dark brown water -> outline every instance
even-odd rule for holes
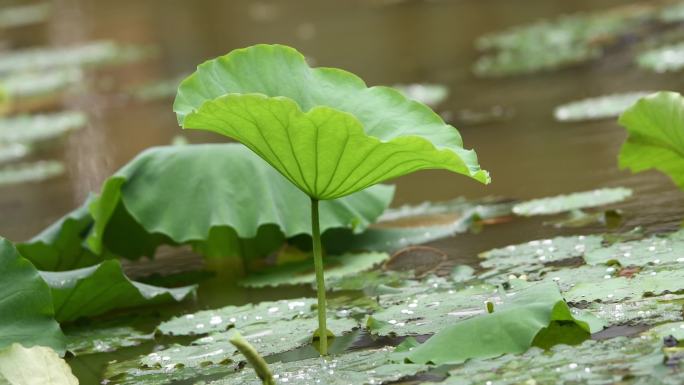
[[[90,92],[69,97],[64,106],[88,111],[90,126],[71,136],[63,147],[51,153],[67,161],[68,175],[42,183],[0,188],[0,234],[15,241],[25,240],[65,213],[77,206],[90,191],[98,191],[103,180],[147,146],[168,144],[175,135],[184,134],[191,142],[220,141],[218,136],[197,132],[182,132],[176,123],[170,100],[138,104],[114,91],[133,85],[190,72],[198,62],[253,43],[282,43],[294,46],[319,65],[340,67],[358,74],[371,85],[422,82],[446,84],[451,90],[450,99],[441,105],[440,111],[454,114],[463,109],[482,110],[499,105],[516,113],[505,122],[477,125],[457,124],[468,147],[477,149],[482,167],[490,171],[494,182],[487,187],[446,172],[426,171],[395,180],[398,187],[395,204],[448,199],[461,195],[473,198],[495,195],[516,198],[532,198],[610,186],[626,186],[635,189],[635,197],[620,206],[628,217],[623,229],[641,225],[651,231],[672,229],[684,218],[684,193],[680,193],[665,176],[653,172],[635,175],[617,169],[617,155],[626,132],[612,120],[590,123],[557,123],[551,114],[555,106],[572,100],[616,92],[665,89],[681,91],[684,86],[682,74],[661,75],[635,68],[629,55],[614,54],[599,62],[550,73],[504,79],[485,80],[474,78],[470,69],[477,56],[472,42],[482,34],[564,13],[599,9],[636,2],[609,0],[479,0],[407,1],[385,4],[378,0],[293,0],[289,1],[217,0],[122,0],[116,1],[56,0],[57,13],[47,25],[22,29],[6,36],[11,46],[56,45],[106,39],[160,46],[160,57],[114,69],[91,72],[87,80]],[[468,234],[434,243],[446,251],[453,261],[472,261],[476,253],[494,247],[570,232],[541,225],[542,220],[530,219],[489,227],[477,235]],[[235,288],[214,280],[201,288],[199,301],[191,307],[218,306],[227,302],[246,302],[271,297],[273,293],[234,292]],[[290,296],[311,293],[294,288]],[[94,366],[92,372],[97,374],[99,363],[85,363]],[[594,227],[580,232],[603,230]]]

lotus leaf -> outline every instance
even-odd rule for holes
[[[596,120],[617,117],[639,99],[652,93],[653,92],[628,92],[624,93],[614,94],[590,98],[572,102],[556,107],[554,111],[554,116],[558,121],[569,122],[579,121]]]
[[[422,169],[440,168],[464,174],[486,184],[489,180],[488,174],[479,168],[475,153],[464,149],[457,130],[447,125],[433,112],[422,104],[407,99],[398,92],[386,87],[366,87],[362,80],[350,73],[332,68],[309,68],[302,55],[292,48],[278,45],[259,45],[238,50],[199,66],[197,71],[181,83],[174,106],[179,122],[183,127],[214,131],[241,141],[275,168],[310,197],[320,200],[336,199],[377,183]]]
[[[97,265],[76,270],[61,272],[40,272],[41,276],[51,288],[56,318],[60,321],[71,321],[81,317],[98,315],[117,308],[159,304],[175,301],[181,301],[191,296],[195,290],[194,286],[170,289],[152,286],[131,281],[124,273],[118,260],[107,260]]]
[[[33,265],[21,256],[10,242],[0,237],[0,299],[0,349],[6,348],[14,343],[19,343],[27,347],[37,345],[51,347],[60,352],[64,352],[64,337],[60,328],[54,317],[54,310],[51,297],[50,290]]]
[[[252,274],[240,282],[240,285],[248,287],[259,287],[304,284],[311,284],[315,279],[315,272],[312,264],[310,260],[306,260],[301,262],[296,262],[279,265],[264,271]],[[387,260],[390,256],[385,253],[363,253],[359,254],[347,254],[339,256],[332,256],[326,257],[324,262],[326,275],[329,279],[338,279],[347,276],[351,276],[370,269],[375,266]]]
[[[39,161],[28,163],[24,163],[8,165],[0,168],[0,186],[7,185],[11,185],[32,182],[36,182],[55,177],[63,174],[65,170],[63,163],[52,160],[46,161]]]
[[[152,255],[160,243],[189,243],[210,256],[265,255],[279,247],[284,239],[299,234],[310,234],[309,213],[299,208],[308,206],[308,198],[247,149],[238,144],[206,144],[154,148],[146,151],[121,169],[104,183],[101,194],[89,207],[96,222],[88,240],[89,247],[100,254],[105,247],[119,255],[131,258],[143,255]],[[393,195],[393,187],[381,185],[337,201],[321,203],[321,231],[342,226],[359,232],[374,221],[388,205]],[[246,239],[248,244],[239,242]]]
[[[59,357],[55,351],[48,347],[36,346],[30,348],[26,348],[16,343],[0,351],[0,384],[7,385],[78,385],[80,381],[72,374],[71,369],[67,363]]]
[[[630,338],[622,337],[601,341],[587,341],[578,346],[558,345],[547,351],[535,347],[522,355],[507,354],[497,358],[486,360],[474,360],[450,371],[450,377],[439,385],[470,385],[491,383],[500,385],[539,384],[573,385],[578,384],[678,384],[683,380],[681,370],[677,370],[680,365],[668,368],[663,364],[662,339],[646,336],[642,338]]]
[[[640,100],[621,115],[619,123],[627,129],[629,136],[621,148],[619,162],[621,168],[628,168],[633,172],[639,172],[649,169],[657,169],[670,177],[680,189],[684,189],[684,123],[684,99],[680,94],[673,92],[659,92]]]
[[[86,118],[84,114],[80,112],[68,111],[54,113],[37,115],[29,115],[0,119],[0,143],[30,143],[54,139],[75,130],[82,128],[86,123]]]
[[[461,363],[469,359],[494,357],[508,353],[522,353],[535,344],[545,347],[552,346],[560,342],[569,343],[580,342],[589,336],[589,325],[585,322],[576,320],[554,283],[546,283],[531,286],[517,293],[507,293],[509,299],[499,306],[495,304],[493,312],[456,322],[442,329],[422,344],[407,353],[405,357],[412,362],[417,363],[452,364]],[[559,327],[563,327],[562,334],[554,330]]]
[[[614,203],[622,201],[628,198],[632,195],[632,189],[621,188],[607,188],[552,197],[532,200],[516,204],[513,208],[513,212],[518,215],[524,216],[545,215],[555,214],[568,211],[584,208],[595,207]]]

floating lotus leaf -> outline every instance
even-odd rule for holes
[[[586,252],[601,248],[602,236],[570,236],[568,237],[558,237],[551,239],[535,240],[524,243],[491,250],[480,254],[480,257],[485,259],[479,264],[490,271],[482,273],[479,277],[498,283],[502,280],[506,281],[510,275],[520,276],[542,271],[547,264],[557,264],[584,256]]]
[[[600,300],[604,302],[618,301],[629,298],[636,299],[646,296],[660,295],[666,293],[674,293],[684,290],[684,268],[670,270],[666,268],[658,270],[644,270],[629,277],[612,277],[597,281],[586,281],[577,283],[574,287],[565,293],[566,298],[570,301],[575,302]]]
[[[621,337],[600,341],[587,341],[577,346],[558,345],[547,351],[535,347],[522,355],[507,354],[497,358],[486,360],[473,360],[450,371],[450,377],[444,381],[429,385],[476,385],[489,383],[498,385],[543,384],[571,385],[584,384],[677,384],[684,380],[680,364],[668,367],[663,364],[662,339],[646,335],[642,338],[631,338]]]
[[[38,272],[26,259],[22,258],[13,245],[5,239],[0,238],[0,293],[0,349],[6,348],[14,343],[20,343],[24,346],[29,347],[36,345],[52,347],[60,352],[64,352],[64,337],[57,322],[54,318],[54,311],[49,288],[41,278]]]
[[[643,68],[659,73],[672,72],[681,70],[684,66],[684,42],[647,50],[638,55],[636,59],[638,65]]]
[[[63,69],[56,69],[38,73],[26,72],[14,73],[4,78],[0,78],[0,87],[4,90],[9,101],[13,103],[19,103],[28,102],[33,99],[59,94],[83,82],[83,74],[81,70],[77,68],[65,68]]]
[[[680,295],[663,295],[665,296],[650,297],[622,300],[618,302],[592,302],[587,305],[586,310],[592,314],[605,322],[606,326],[631,325],[629,326],[649,325],[653,325],[662,323],[682,320],[682,312],[684,305],[684,297]]]
[[[58,355],[55,351],[47,347],[38,346],[26,348],[16,343],[4,350],[0,350],[0,384],[15,385],[78,385],[79,381],[72,373],[68,364],[62,359]]]
[[[50,160],[48,161],[38,161],[30,163],[11,164],[0,168],[0,187],[6,185],[12,185],[31,182],[36,182],[55,177],[63,174],[65,170],[63,163],[56,161]]]
[[[391,335],[395,336],[418,335],[434,333],[449,326],[458,321],[486,313],[485,302],[490,301],[497,306],[502,303],[502,296],[493,285],[483,285],[461,290],[454,289],[429,293],[413,293],[409,290],[405,295],[379,296],[383,310],[373,313],[367,321],[367,326],[371,333],[383,336]]]
[[[343,230],[334,230],[323,235],[323,241],[328,252],[337,254],[346,252],[367,250],[393,252],[408,246],[421,244],[467,232],[479,221],[505,217],[511,214],[512,203],[487,199],[480,201],[469,201],[463,198],[458,198],[449,201],[441,202],[426,202],[415,205],[406,205],[396,208],[387,209],[379,219],[379,223],[361,233],[356,234]]]
[[[445,100],[449,95],[449,90],[446,86],[438,84],[426,84],[417,83],[413,84],[396,84],[392,87],[404,94],[408,98],[432,107],[436,106]]]
[[[684,251],[684,230],[680,230],[666,236],[655,236],[639,240],[624,242],[619,242],[609,246],[600,248],[587,252],[584,256],[585,261],[589,264],[605,264],[617,261],[622,266],[636,265],[639,266],[653,265],[657,265],[665,263],[684,263],[684,256],[681,251]]]
[[[350,383],[362,385],[369,385],[394,382],[401,379],[427,370],[427,366],[412,364],[395,364],[390,361],[391,347],[381,349],[351,352],[328,358],[323,357],[284,363],[278,363],[270,365],[276,384],[303,384],[319,383],[333,385],[346,385]],[[206,385],[261,385],[261,380],[257,378],[253,371],[249,369],[221,379],[210,382]]]
[[[595,207],[614,203],[622,201],[628,198],[632,195],[632,190],[627,188],[607,188],[546,198],[536,199],[516,204],[513,208],[513,212],[518,215],[524,216],[545,215],[555,214],[568,211],[584,208]]]
[[[314,358],[284,363],[277,362],[268,365],[273,373],[276,384],[297,384],[302,385],[316,383],[335,385],[347,385],[351,384],[368,385],[390,382],[425,371],[427,367],[423,365],[407,364],[397,364],[390,361],[391,347],[373,350],[355,351],[325,358]],[[158,385],[171,384],[175,381],[192,379],[197,377],[198,369],[193,367],[189,368],[178,368],[170,371],[164,368],[153,370],[139,370],[129,369],[125,371],[117,370],[116,365],[107,369],[108,377],[114,385]],[[253,369],[248,367],[240,370],[229,365],[203,367],[200,372],[210,378],[206,385],[262,385],[261,381],[256,375]]]
[[[228,332],[214,333],[194,341],[189,346],[173,345],[166,349],[154,352],[138,360],[140,367],[154,368],[159,367],[202,367],[211,364],[224,364],[232,362],[238,362],[245,359],[229,341],[235,330],[231,328]],[[313,333],[317,330],[318,324],[316,318],[301,318],[289,320],[278,320],[266,323],[257,323],[238,329],[239,333],[263,356],[268,356],[273,354],[292,350],[311,343]],[[328,323],[328,328],[336,337],[359,327],[357,320],[346,318],[331,318]]]
[[[248,287],[261,287],[286,285],[309,284],[315,281],[315,272],[313,268],[313,263],[309,260],[298,262],[279,265],[264,271],[252,274],[248,277],[240,281],[240,285]],[[387,260],[390,256],[385,253],[371,253],[351,254],[347,254],[339,256],[327,256],[324,261],[326,278],[331,279],[338,279],[347,276],[351,276],[370,269],[375,266]]]
[[[61,67],[74,67],[121,63],[140,59],[149,56],[151,52],[149,48],[139,47],[119,44],[111,41],[96,41],[83,44],[59,47],[45,47],[17,50],[4,54],[0,61],[0,73],[32,70],[36,71]]]
[[[642,99],[622,114],[618,122],[627,129],[629,136],[623,145],[619,157],[620,168],[628,168],[633,172],[639,172],[651,169],[657,169],[670,177],[680,189],[684,189],[684,127],[684,99],[680,94],[672,92],[660,92]]]
[[[261,324],[301,317],[307,318],[312,317],[315,313],[312,308],[317,300],[313,298],[300,298],[298,299],[262,302],[258,304],[249,304],[241,306],[229,306],[219,309],[203,311],[174,318],[159,325],[158,329],[162,334],[179,336],[186,335],[198,335],[225,331],[230,328],[245,329],[255,324]]]
[[[89,324],[82,326],[74,326],[65,328],[65,333],[67,341],[67,351],[76,356],[94,354],[108,352],[112,352],[122,348],[136,346],[154,339],[153,333],[145,333],[130,326],[120,325],[102,325],[98,324]]]
[[[641,98],[653,92],[627,92],[590,98],[572,102],[559,106],[554,109],[554,116],[556,120],[566,122],[597,120],[617,117],[628,108]]]
[[[208,144],[162,147],[147,150],[104,182],[102,194],[89,206],[96,223],[87,243],[95,252],[102,252],[103,246],[119,255],[130,257],[152,254],[160,243],[191,243],[206,255],[222,256],[245,255],[266,255],[281,245],[285,237],[310,233],[310,213],[305,208],[309,203],[307,197],[245,147],[238,144]],[[359,232],[375,220],[390,203],[393,193],[393,187],[380,185],[337,201],[321,203],[321,231],[343,227]],[[241,243],[246,238],[249,244]]]
[[[588,337],[590,329],[588,324],[575,318],[554,283],[534,285],[516,293],[509,293],[507,300],[500,306],[494,304],[492,313],[484,314],[454,323],[442,329],[422,344],[407,353],[405,357],[412,362],[417,363],[452,364],[461,363],[469,359],[494,357],[507,353],[523,353],[534,344],[545,347],[552,346],[560,342],[567,343],[580,342]],[[553,331],[558,327],[562,327],[562,332]]]
[[[19,159],[27,155],[32,151],[25,145],[17,143],[2,145],[0,143],[0,164],[13,161]]]
[[[37,3],[33,4],[25,4],[9,6],[3,6],[0,10],[0,28],[4,28],[6,29],[20,27],[45,22],[51,16],[53,8],[52,4],[48,3]]]
[[[59,321],[71,321],[81,317],[98,315],[117,308],[127,308],[139,306],[146,306],[184,300],[194,294],[196,288],[192,286],[170,289],[148,285],[131,281],[123,272],[118,260],[108,260],[98,265],[72,271],[58,272],[41,272],[42,277],[50,287],[54,304],[55,316]]]
[[[494,51],[479,58],[474,67],[474,71],[478,76],[491,77],[519,75],[562,68],[590,61],[602,57],[606,49],[620,41],[620,37],[633,33],[648,22],[656,18],[658,9],[650,5],[628,5],[591,13],[580,13],[560,16],[552,20],[543,20],[526,25],[517,26],[504,31],[482,36],[475,43],[480,50]]]
[[[87,122],[85,115],[81,112],[69,111],[37,115],[29,115],[0,119],[0,143],[30,143],[54,139],[58,138],[72,131],[82,128]]]
[[[397,91],[384,87],[366,87],[362,80],[350,73],[332,68],[309,68],[302,55],[292,48],[276,45],[259,45],[238,50],[199,66],[197,71],[181,83],[174,106],[180,124],[185,128],[207,129],[241,141],[275,168],[291,182],[311,197],[321,200],[335,199],[363,189],[379,182],[423,169],[445,169],[469,176],[483,183],[489,182],[489,175],[479,167],[475,153],[464,148],[458,131],[445,123],[426,106],[406,98]]]

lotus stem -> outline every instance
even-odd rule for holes
[[[228,341],[232,344],[242,353],[253,368],[264,385],[276,385],[275,381],[268,365],[263,358],[249,342],[236,332],[231,337]]]
[[[317,309],[319,326],[318,330],[319,340],[319,350],[321,355],[327,355],[327,341],[326,310],[326,291],[324,277],[324,271],[320,232],[319,217],[319,201],[311,197],[312,228],[313,250],[314,261],[316,276],[318,303]]]

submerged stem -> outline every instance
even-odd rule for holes
[[[318,331],[321,355],[327,355],[327,337],[326,314],[326,292],[324,278],[323,260],[319,224],[319,201],[311,197],[312,228],[313,250],[316,277],[318,301],[318,305],[317,309],[319,326]]]

